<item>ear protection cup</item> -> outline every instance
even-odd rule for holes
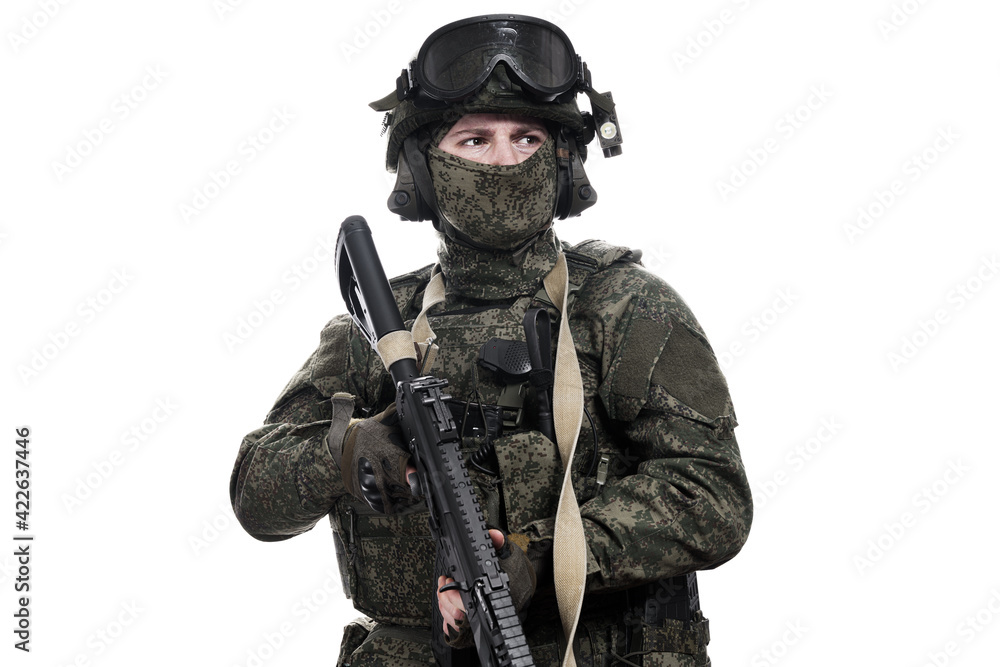
[[[583,166],[586,155],[586,143],[580,148],[578,144],[578,137],[570,133],[568,128],[562,125],[556,135],[557,187],[557,196],[555,218],[560,220],[577,216],[597,202],[597,193],[590,184]]]
[[[398,158],[396,183],[387,201],[388,208],[402,219],[410,221],[438,220],[430,174],[426,164],[426,159],[417,137],[418,133],[413,133],[404,139]]]

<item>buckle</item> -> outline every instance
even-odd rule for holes
[[[507,384],[498,400],[502,422],[504,429],[513,429],[520,428],[523,422],[523,405],[527,390],[527,383],[519,384]]]

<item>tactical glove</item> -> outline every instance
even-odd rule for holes
[[[354,400],[350,394],[338,393],[333,396],[333,419],[327,440],[331,453],[341,470],[344,484],[347,491],[379,512],[390,514],[417,501],[406,475],[409,453],[405,447],[394,404],[378,415],[367,419],[352,419]]]
[[[519,613],[526,609],[535,591],[536,581],[534,569],[525,551],[529,539],[523,535],[504,535],[500,530],[490,529],[490,536],[497,551],[501,568],[508,576],[510,593],[515,610]],[[466,618],[460,595],[457,590],[439,590],[454,582],[450,577],[438,577],[438,605],[443,618],[444,635],[446,643],[453,648],[470,648],[474,642],[471,630]],[[502,544],[498,548],[496,544],[502,540]]]

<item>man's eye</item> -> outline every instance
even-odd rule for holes
[[[479,137],[473,137],[475,138],[470,138],[462,142],[462,145],[473,146],[480,146],[484,144],[484,140]]]

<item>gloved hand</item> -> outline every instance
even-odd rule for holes
[[[354,400],[350,394],[338,393],[333,396],[333,421],[326,441],[333,457],[340,468],[347,491],[379,512],[391,514],[415,501],[416,478],[407,476],[415,474],[415,468],[408,464],[410,456],[405,446],[394,404],[378,415],[365,419],[352,419]]]
[[[526,554],[527,537],[523,535],[504,535],[500,530],[490,529],[489,534],[500,561],[501,569],[508,575],[510,592],[516,610],[519,614],[527,607],[535,591],[536,581],[534,569]],[[457,590],[440,591],[441,587],[454,582],[452,578],[441,576],[437,580],[439,609],[442,615],[445,640],[452,648],[466,648],[474,645],[471,628],[467,622],[461,595]]]

